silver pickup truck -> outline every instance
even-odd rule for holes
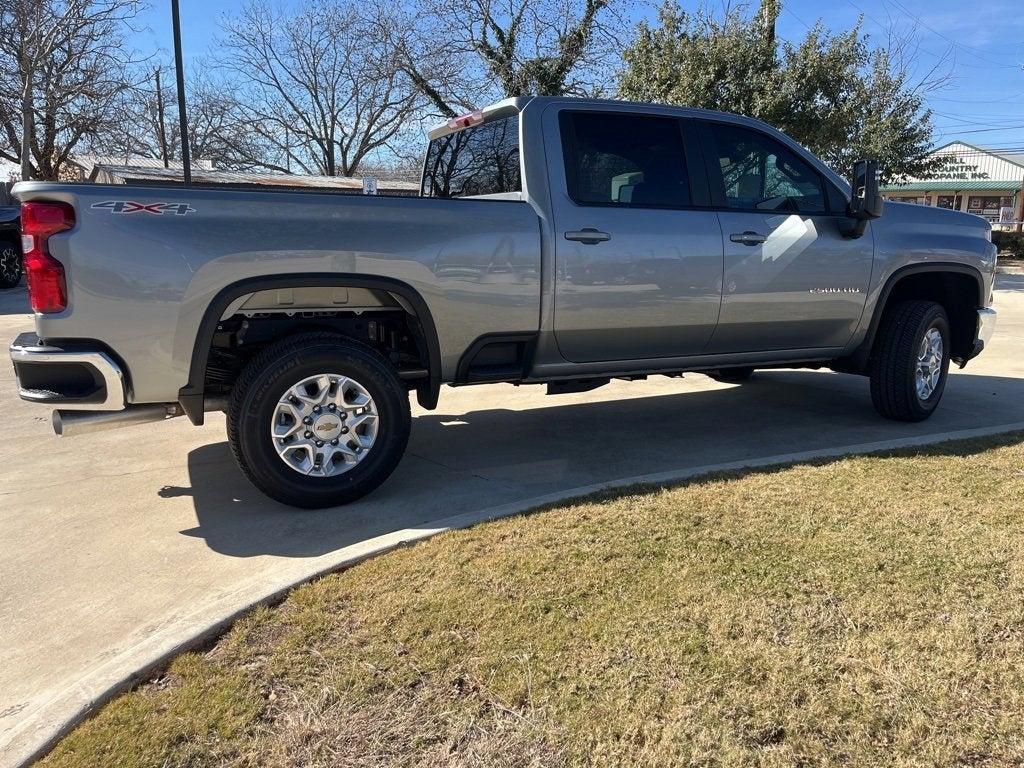
[[[435,408],[441,384],[545,383],[549,393],[585,391],[617,378],[699,371],[735,383],[766,367],[824,368],[869,377],[872,403],[883,417],[911,421],[928,418],[942,396],[950,361],[962,366],[985,347],[996,320],[991,304],[996,258],[988,222],[974,215],[881,201],[873,163],[859,162],[850,185],[792,140],[763,123],[731,114],[607,101],[538,97],[509,99],[431,130],[419,197],[353,196],[327,192],[32,182],[17,185],[36,332],[20,336],[10,347],[22,398],[50,406],[59,436],[183,415],[199,426],[208,410],[226,410],[228,438],[242,471],[266,494],[290,505],[320,507],[352,501],[384,482],[402,457],[410,431],[410,390],[424,408]]]

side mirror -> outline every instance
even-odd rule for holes
[[[867,221],[878,218],[883,214],[884,202],[879,190],[878,173],[878,164],[876,160],[860,160],[855,163],[851,180],[852,194],[851,200],[847,208],[847,215],[854,220],[852,228],[848,231],[847,236],[856,238],[863,235]]]

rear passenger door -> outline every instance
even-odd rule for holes
[[[718,326],[708,348],[708,353],[734,353],[785,350],[833,350],[845,346],[855,332],[865,304],[873,260],[873,239],[870,230],[857,240],[844,237],[846,197],[810,163],[768,133],[738,124],[699,120],[700,134],[705,153],[711,197],[719,210],[725,258],[722,307]]]
[[[547,148],[555,232],[556,289],[554,319],[555,337],[561,354],[573,363],[674,357],[701,353],[717,323],[723,258],[721,235],[715,212],[698,207],[708,202],[704,174],[690,174],[702,162],[695,136],[684,136],[684,121],[668,113],[661,115],[589,108],[585,111],[553,105],[545,116],[545,136],[561,136],[559,146]]]

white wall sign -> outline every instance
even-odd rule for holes
[[[377,177],[363,177],[362,182],[363,194],[368,195],[377,195]]]
[[[1022,174],[1022,164],[959,141],[942,146],[934,151],[931,156],[940,160],[940,165],[930,179],[907,178],[906,182],[934,180],[935,181],[1011,181],[1020,182]]]

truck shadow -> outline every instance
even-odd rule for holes
[[[298,510],[274,502],[252,487],[237,468],[225,441],[192,450],[188,459],[190,487],[164,487],[160,497],[191,496],[198,524],[181,534],[202,538],[212,550],[233,557],[270,556],[312,558],[398,529],[417,528],[451,515],[532,499],[550,493],[644,475],[815,450],[844,448],[903,438],[923,438],[948,432],[1024,422],[1024,379],[958,374],[950,379],[943,406],[927,423],[907,424],[884,421],[873,412],[864,378],[803,371],[761,371],[748,384],[701,391],[558,405],[540,395],[526,411],[496,408],[458,413],[437,412],[416,417],[407,455],[388,483],[364,499],[348,506],[316,511]],[[940,447],[917,448],[917,453],[961,455],[976,449]]]

